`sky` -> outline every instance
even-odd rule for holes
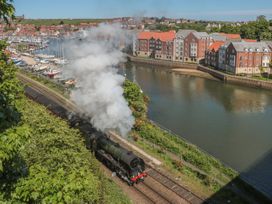
[[[254,20],[259,15],[265,15],[268,19],[272,19],[272,0],[14,0],[14,4],[16,9],[16,15],[25,15],[26,18],[107,18],[129,16],[141,17],[145,16],[149,17],[153,16],[162,17],[162,16],[174,18],[185,18],[201,20],[212,20],[235,21],[243,21]]]

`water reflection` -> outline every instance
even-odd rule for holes
[[[217,100],[218,104],[223,105],[226,111],[231,112],[241,113],[245,113],[264,112],[266,107],[271,106],[272,103],[271,98],[271,94],[265,91],[264,92],[256,90],[251,90],[250,92],[248,88],[241,87],[237,88],[237,86],[235,86],[227,84],[224,86],[224,91],[222,91],[222,87],[221,86],[217,86],[217,82],[216,84],[211,83],[206,80],[205,86],[205,90],[207,90],[212,99]]]

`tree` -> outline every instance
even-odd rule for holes
[[[257,17],[257,21],[266,21],[266,16],[262,15],[258,16]]]
[[[260,34],[260,40],[271,40],[272,38],[272,33],[267,31],[263,32]]]
[[[14,18],[15,9],[13,5],[12,6],[13,0],[1,0],[0,3],[0,18],[4,19],[7,23],[9,22],[9,18]]]
[[[239,26],[235,26],[228,24],[224,24],[221,29],[221,32],[226,33],[240,33],[240,27]]]
[[[258,37],[258,31],[257,29],[256,22],[250,22],[247,24],[245,24],[241,26],[241,34],[242,38],[255,39],[259,38]]]
[[[261,15],[262,16],[258,16],[256,21],[255,23],[256,31],[257,39],[260,40],[264,40],[261,38],[262,36],[263,35],[263,37],[268,37],[268,38],[263,38],[265,39],[269,39],[269,38],[269,36],[267,34],[262,34],[265,33],[270,32],[269,29],[269,23],[266,18],[265,16]]]
[[[19,121],[19,116],[20,116],[16,109],[15,104],[17,98],[21,95],[22,91],[22,90],[16,77],[16,69],[14,65],[10,62],[8,61],[8,57],[5,52],[6,47],[7,45],[5,41],[0,41],[0,105],[0,131],[6,128],[10,125]]]

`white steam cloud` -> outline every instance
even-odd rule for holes
[[[76,40],[67,44],[65,49],[70,51],[69,58],[73,59],[68,67],[64,71],[65,74],[75,78],[77,82],[77,88],[71,92],[71,98],[83,112],[84,115],[90,116],[91,122],[95,128],[102,131],[117,130],[122,136],[126,136],[133,126],[134,124],[134,119],[126,101],[123,96],[123,90],[122,85],[125,79],[123,76],[117,73],[117,68],[118,64],[125,61],[125,58],[120,49],[120,45],[124,45],[128,43],[130,34],[121,29],[119,24],[107,25],[109,24],[102,24],[88,31],[84,31],[82,40]]]

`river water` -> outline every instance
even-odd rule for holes
[[[148,113],[149,118],[167,128],[216,157],[228,165],[241,172],[246,171],[262,159],[272,148],[272,92],[256,89],[226,84],[216,81],[194,77],[190,77],[182,75],[170,74],[150,66],[146,66],[133,64],[127,64],[126,68],[121,70],[130,80],[135,81],[150,98],[151,100]]]

